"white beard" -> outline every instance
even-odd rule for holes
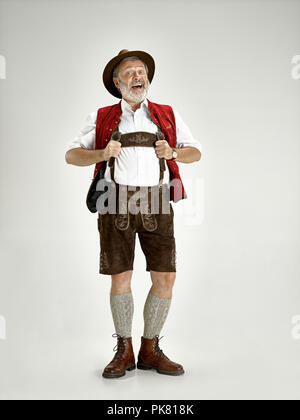
[[[134,103],[138,103],[143,102],[146,97],[148,93],[149,85],[148,79],[145,83],[144,88],[142,92],[138,93],[133,92],[130,87],[129,87],[119,79],[118,80],[119,84],[119,88],[123,98],[126,99],[133,101]]]

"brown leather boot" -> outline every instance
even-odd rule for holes
[[[150,339],[145,338],[141,336],[141,347],[138,356],[137,369],[147,370],[154,369],[159,373],[169,375],[180,375],[184,373],[183,366],[172,361],[167,357],[159,347],[159,341],[162,337],[155,336],[154,338]]]
[[[103,372],[102,376],[106,378],[116,378],[124,376],[127,370],[128,371],[134,370],[136,367],[132,344],[132,337],[126,338],[127,337],[122,337],[118,334],[111,335],[118,338],[118,342],[113,350],[117,352],[114,357],[110,363],[106,366]]]

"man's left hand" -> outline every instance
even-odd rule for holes
[[[168,159],[168,160],[172,158],[173,150],[169,145],[169,143],[165,140],[160,140],[155,143],[156,146],[155,151],[158,158],[163,158]]]

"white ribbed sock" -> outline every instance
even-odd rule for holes
[[[149,292],[145,303],[143,315],[144,315],[144,331],[143,338],[153,338],[157,335],[159,335],[166,320],[169,310],[171,303],[172,298],[161,298],[156,296]]]
[[[110,294],[110,304],[116,333],[121,335],[123,337],[131,337],[132,333],[132,324],[134,309],[134,304],[133,299],[132,292],[122,294]]]

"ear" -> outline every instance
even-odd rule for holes
[[[117,89],[119,88],[119,84],[117,80],[118,79],[114,77],[113,80],[114,83]]]

